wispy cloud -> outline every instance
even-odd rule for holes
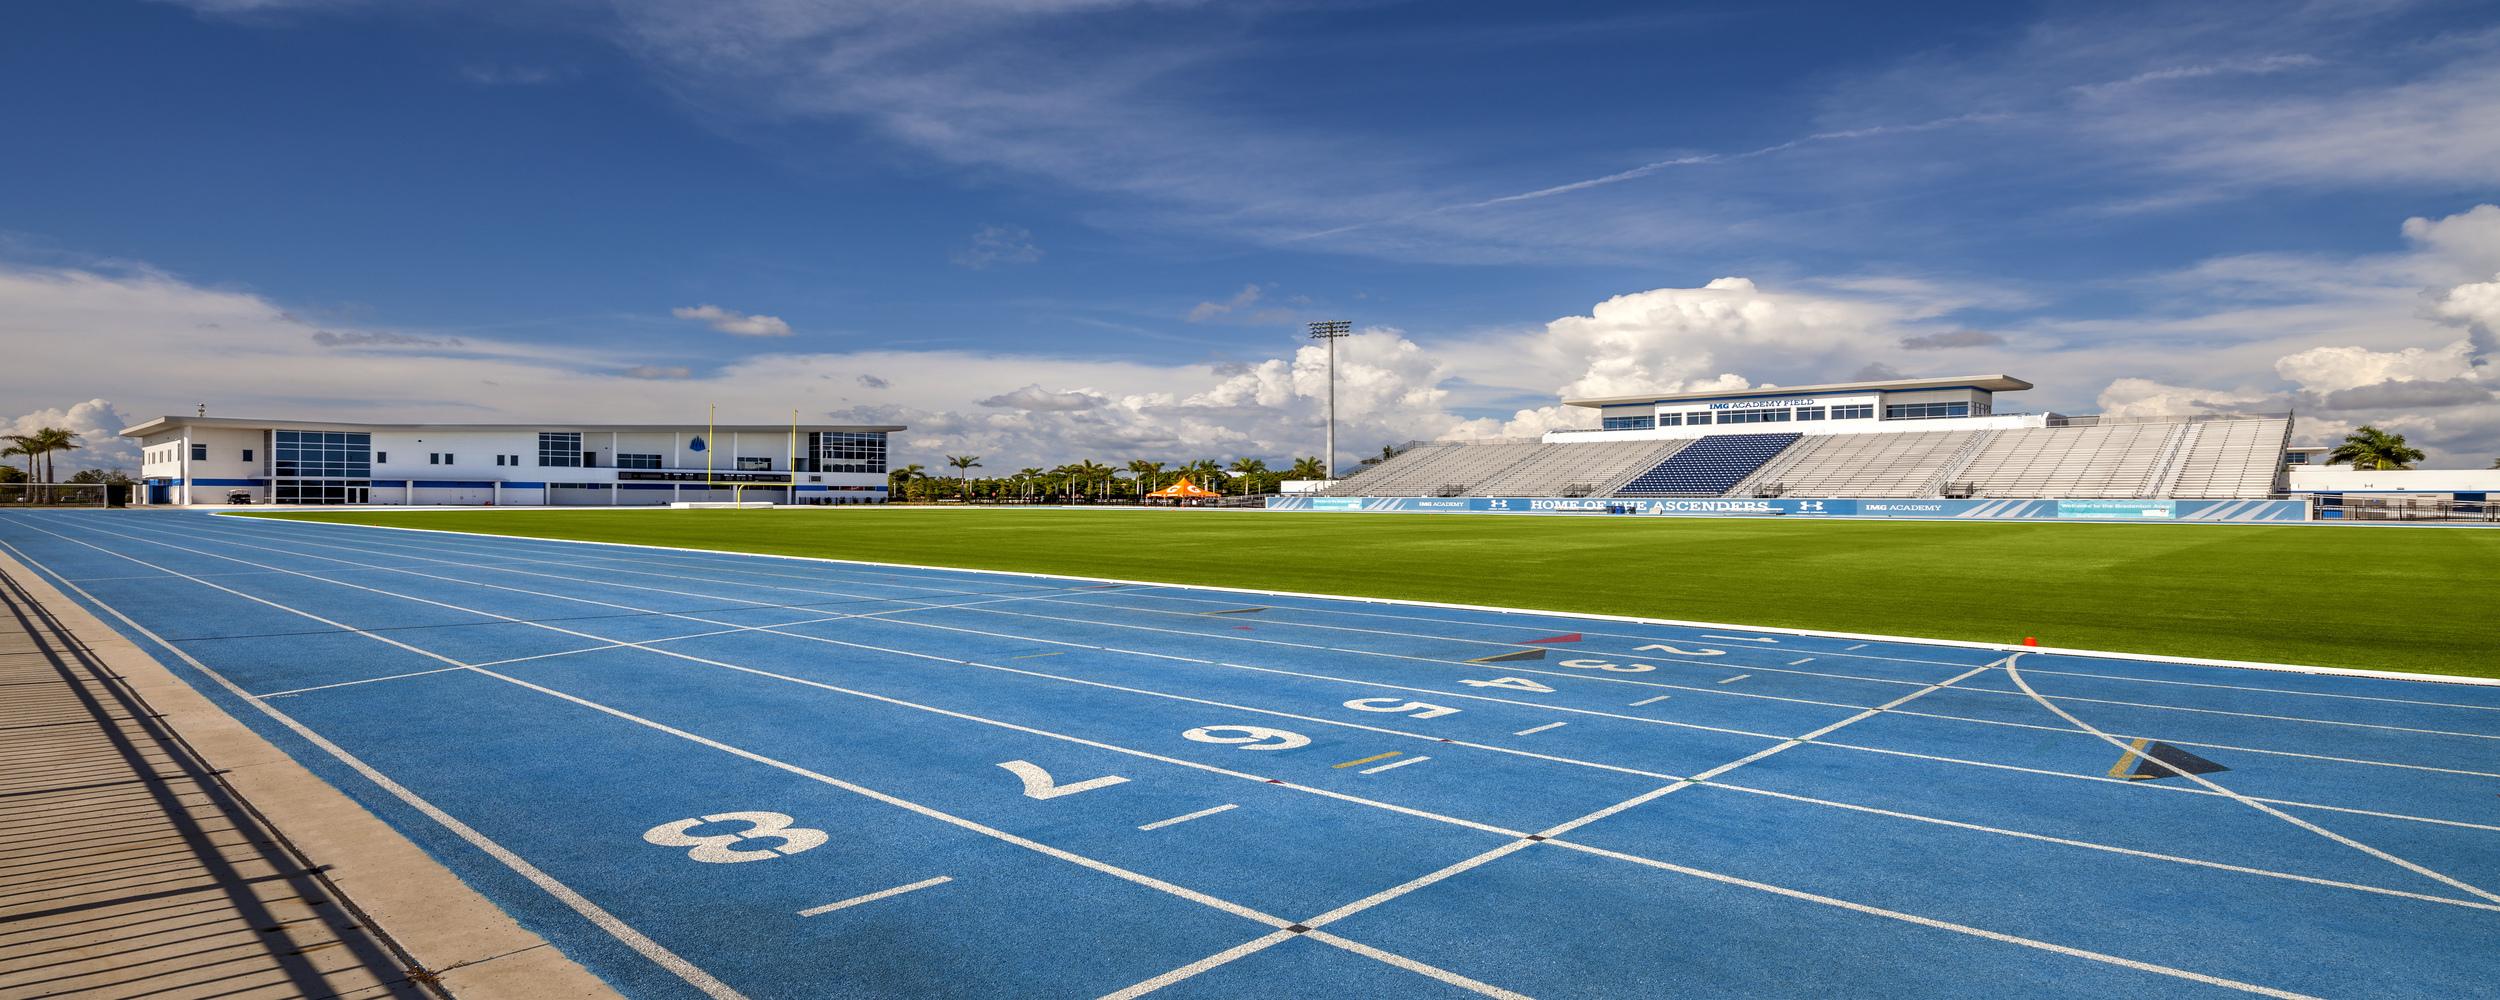
[[[680,319],[701,321],[717,332],[749,337],[787,337],[793,332],[791,326],[781,318],[769,315],[746,313],[710,304],[672,309],[672,315]]]
[[[954,253],[950,259],[958,266],[975,270],[981,270],[1004,264],[1028,264],[1040,261],[1045,252],[1035,244],[1032,233],[1023,227],[1007,225],[985,225],[973,234],[967,246]]]

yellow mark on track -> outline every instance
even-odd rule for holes
[[[1064,651],[1047,652],[1009,657],[1013,659],[1037,658],[1064,655]]]
[[[2148,775],[2141,775],[2130,773],[2130,767],[2148,747],[2150,742],[2148,738],[2140,738],[2131,742],[2130,748],[2107,772],[2107,777],[2137,780],[2152,777]]]
[[[1382,760],[1393,757],[1400,756],[1402,752],[1394,751],[1332,765],[1332,769],[1338,769],[1347,768]]]

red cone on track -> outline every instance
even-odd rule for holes
[[[2037,638],[2035,637],[2026,636],[2023,641],[2024,646],[2031,646],[2035,647],[2039,645]]]

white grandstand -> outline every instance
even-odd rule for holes
[[[1421,444],[1330,486],[1327,496],[1454,497],[1716,496],[1826,498],[2099,498],[2260,499],[2282,493],[2289,415],[2207,415],[2125,420],[1994,411],[1994,393],[2031,388],[2031,384],[2002,374],[1564,401],[1601,410],[1602,429],[1551,433],[1541,441]]]

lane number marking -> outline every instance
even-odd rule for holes
[[[1650,644],[1635,647],[1636,651],[1664,652],[1678,655],[1693,656],[1719,656],[1727,654],[1725,650],[1715,649],[1687,649],[1665,644]]]
[[[1058,784],[1048,772],[1039,766],[1023,760],[1013,760],[996,765],[1019,777],[1023,786],[1022,795],[1037,800],[1048,800],[1121,784],[1131,780],[1123,776],[1107,775],[1064,785]]]
[[[1472,679],[1460,679],[1459,684],[1483,688],[1500,688],[1535,693],[1552,693],[1556,689],[1528,679],[1516,677],[1503,677],[1490,680]]]
[[[1412,718],[1427,719],[1458,714],[1461,709],[1393,698],[1366,698],[1343,702],[1344,707],[1358,711],[1384,713],[1412,713]]]
[[[830,839],[822,830],[793,826],[794,819],[786,814],[766,811],[740,811],[714,814],[663,823],[645,832],[642,839],[656,846],[688,848],[688,857],[697,862],[726,864],[763,860],[794,855],[822,845]],[[742,833],[698,836],[690,835],[687,831],[706,824],[731,822],[747,823],[748,829]],[[756,850],[741,850],[733,847],[743,841],[756,838],[777,838],[783,842],[780,847]]]
[[[1297,733],[1268,727],[1241,725],[1219,725],[1195,728],[1184,732],[1183,737],[1196,742],[1236,745],[1236,749],[1251,751],[1273,751],[1288,750],[1307,746],[1312,742],[1309,737]]]

